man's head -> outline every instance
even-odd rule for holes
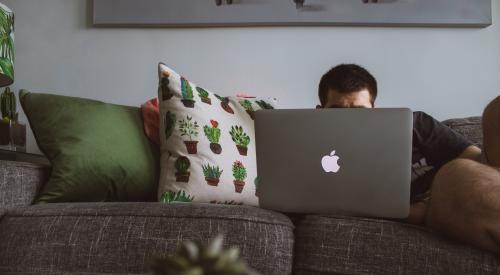
[[[377,83],[375,78],[365,69],[360,66],[353,64],[342,64],[333,68],[323,75],[319,84],[318,94],[321,104],[318,108],[373,108],[377,94]]]

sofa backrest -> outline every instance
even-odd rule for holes
[[[467,117],[469,118],[451,119],[443,121],[443,123],[463,135],[476,145],[482,148],[483,135],[482,130],[481,121],[481,117]]]

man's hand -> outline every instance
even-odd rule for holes
[[[409,223],[413,224],[420,225],[424,224],[426,216],[427,210],[427,202],[421,201],[423,202],[418,202],[411,205],[410,208],[410,212],[409,216],[406,221]]]

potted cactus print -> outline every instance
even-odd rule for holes
[[[266,102],[263,100],[259,100],[255,102],[261,109],[274,109],[274,107],[270,104]]]
[[[207,104],[211,105],[211,100],[207,91],[200,87],[196,87],[196,89],[201,99],[201,101]]]
[[[181,136],[186,137],[189,139],[184,141],[186,147],[189,154],[196,154],[197,152],[197,147],[198,141],[193,140],[198,136],[198,130],[199,126],[197,122],[192,120],[192,117],[186,116],[186,119],[183,119],[179,121],[179,131],[181,132]]]
[[[213,95],[221,101],[221,107],[227,112],[231,114],[234,114],[234,110],[229,106],[229,99],[226,97],[222,97],[216,94]]]
[[[217,186],[219,182],[220,177],[223,171],[217,166],[211,166],[208,164],[206,165],[202,165],[202,170],[208,185],[213,186]]]
[[[177,172],[175,174],[176,178],[176,182],[189,182],[190,173],[189,170],[190,166],[190,162],[188,158],[183,156],[180,156],[175,162],[175,168]]]
[[[240,155],[244,156],[248,156],[247,155],[248,146],[250,142],[250,138],[243,130],[242,126],[232,126],[230,132],[231,137],[232,139],[235,143]]]
[[[169,84],[169,73],[165,71],[161,73],[163,74],[162,75],[160,85],[161,90],[162,94],[162,100],[164,101],[169,100],[173,97],[173,93],[171,91],[168,86]]]
[[[233,182],[235,186],[235,192],[240,193],[242,193],[242,191],[245,185],[244,181],[247,176],[246,168],[244,166],[241,161],[235,161],[233,164],[232,169],[234,180]]]
[[[176,115],[173,113],[169,111],[168,111],[165,116],[165,139],[167,140],[172,134],[175,127],[176,121]]]
[[[239,102],[242,107],[244,108],[251,118],[252,120],[256,119],[254,117],[254,112],[255,112],[252,106],[252,103],[248,100],[240,100]]]
[[[203,129],[204,129],[204,131],[205,135],[210,142],[210,148],[214,154],[219,154],[222,152],[222,148],[219,142],[221,134],[221,132],[219,128],[218,127],[218,122],[214,120],[210,120],[210,122],[212,126],[205,125]]]
[[[192,202],[194,199],[194,197],[189,195],[183,190],[177,192],[169,191],[163,193],[160,199],[160,202],[169,204],[175,202]]]
[[[192,88],[188,80],[187,80],[183,77],[181,77],[181,90],[183,99],[181,100],[185,107],[188,108],[194,108],[195,101],[193,99],[193,93]]]
[[[237,202],[233,200],[227,201],[227,200],[223,202],[221,201],[214,200],[210,201],[211,204],[228,205],[243,205],[243,203],[241,202]]]

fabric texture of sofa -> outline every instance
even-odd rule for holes
[[[16,162],[0,161],[0,274],[146,274],[149,259],[156,254],[171,254],[183,240],[199,240],[205,242],[219,234],[224,234],[226,246],[238,246],[249,265],[264,274],[500,274],[500,261],[494,254],[442,237],[426,228],[389,220],[334,216],[320,216],[316,215],[292,216],[252,207],[205,204],[175,204],[169,205],[151,202],[70,203],[31,205],[38,191],[47,178],[51,168]],[[465,135],[477,145],[481,145],[480,117],[448,120],[446,124]]]

